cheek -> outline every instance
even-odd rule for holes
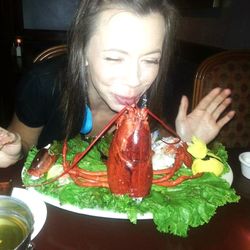
[[[111,66],[104,63],[97,66],[96,65],[95,76],[95,80],[97,81],[103,85],[110,87],[111,86],[118,85],[124,82],[126,82],[126,69],[120,65],[113,65]]]
[[[158,65],[154,65],[152,66],[142,66],[141,69],[141,81],[146,82],[153,83],[157,76],[158,76],[159,71],[159,67]]]
[[[111,83],[112,76],[112,72],[109,67],[106,67],[106,65],[102,63],[94,63],[96,64],[89,65],[89,72],[91,76],[92,81],[97,84],[101,84],[110,85]]]

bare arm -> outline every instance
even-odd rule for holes
[[[26,154],[31,147],[37,144],[38,139],[43,127],[33,128],[27,126],[20,121],[15,114],[11,123],[7,130],[0,128],[0,167],[7,167],[12,164],[19,160],[24,154]]]

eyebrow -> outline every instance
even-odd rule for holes
[[[128,52],[125,51],[120,49],[106,49],[108,50],[103,50],[103,52],[117,52],[128,55]],[[160,49],[156,49],[156,50],[149,52],[143,55],[144,56],[152,54],[156,54],[157,53],[161,54],[162,52],[162,50]]]

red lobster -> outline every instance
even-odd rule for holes
[[[148,120],[148,114],[158,121],[164,128],[179,138],[176,143],[181,140],[174,131],[155,115],[151,111],[146,108],[139,108],[133,105],[126,107],[115,116],[102,131],[83,152],[76,154],[71,164],[66,161],[67,142],[64,142],[63,153],[63,160],[64,172],[51,181],[53,181],[68,173],[75,182],[77,184],[81,186],[88,186],[109,187],[112,193],[121,195],[126,194],[132,197],[144,197],[149,194],[152,183],[157,185],[166,186],[171,186],[176,185],[187,179],[198,177],[201,175],[187,176],[182,176],[174,180],[170,180],[183,163],[187,166],[191,166],[192,160],[191,156],[186,149],[187,145],[184,143],[176,149],[177,151],[174,166],[170,168],[162,170],[152,170],[152,160],[151,135]],[[117,129],[114,135],[109,151],[109,156],[107,162],[107,171],[97,172],[92,172],[78,168],[77,164],[89,151],[94,145],[114,123],[116,122]],[[153,179],[153,175],[159,175],[157,179]],[[50,183],[50,181],[42,184]]]
[[[107,163],[109,188],[110,187],[112,193],[119,194],[128,194],[133,197],[144,197],[149,193],[151,186],[153,173],[152,168],[152,161],[151,138],[149,125],[147,119],[147,109],[143,108],[141,109],[128,106],[126,110],[117,122],[117,129],[113,138],[109,152],[109,157]]]

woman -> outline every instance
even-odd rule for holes
[[[25,153],[34,145],[42,146],[55,139],[68,138],[77,134],[80,130],[91,136],[96,136],[108,121],[125,106],[140,102],[143,95],[147,95],[147,105],[151,111],[164,118],[163,101],[166,84],[166,74],[172,50],[175,27],[176,11],[166,0],[83,0],[80,4],[69,35],[69,53],[67,65],[65,70],[66,74],[48,91],[44,93],[40,91],[48,88],[41,88],[41,77],[45,78],[49,75],[46,66],[40,67],[47,73],[36,72],[40,78],[39,88],[36,78],[27,81],[28,85],[24,84],[19,95],[17,111],[8,129],[11,133],[6,138],[6,131],[2,130],[2,144],[0,157],[5,159],[2,167],[12,164],[21,157],[21,147]],[[204,98],[193,112],[187,115],[188,101],[186,97],[182,97],[176,121],[176,130],[183,140],[189,141],[193,134],[207,142],[211,141],[219,131],[235,114],[232,110],[220,119],[221,114],[230,103],[230,89],[223,90],[216,88]],[[61,122],[54,118],[59,114],[53,110],[47,104],[51,102],[52,107],[61,107]],[[58,128],[59,132],[54,129],[52,134],[51,123]],[[28,112],[34,109],[38,112]],[[46,109],[40,108],[46,105]],[[45,119],[39,119],[42,115]],[[28,97],[25,92],[29,92]],[[55,119],[58,123],[53,122]]]

